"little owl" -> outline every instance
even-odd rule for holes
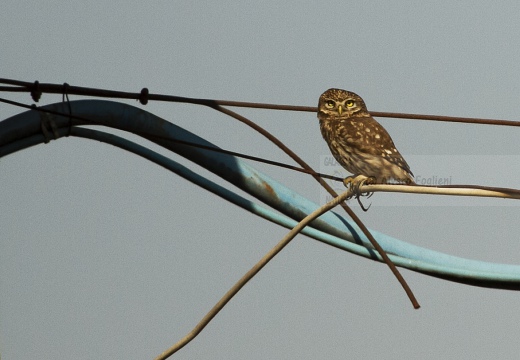
[[[395,146],[388,132],[370,115],[362,98],[355,93],[339,89],[329,89],[320,96],[318,107],[318,116],[322,135],[329,147],[334,157],[344,168],[355,176],[362,175],[370,178],[377,183],[414,183],[413,176],[408,165]]]

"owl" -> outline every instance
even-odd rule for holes
[[[395,146],[388,132],[370,115],[362,98],[353,92],[333,88],[326,91],[320,96],[317,115],[320,123],[320,130],[334,157],[345,169],[354,175],[363,175],[370,178],[377,183],[404,183],[409,184],[414,183],[413,175],[408,165]]]

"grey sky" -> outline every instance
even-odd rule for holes
[[[520,2],[450,1],[433,2],[259,1],[205,1],[24,2],[5,0],[0,13],[1,77],[130,91],[148,87],[151,92],[194,97],[315,106],[321,93],[329,87],[346,88],[363,96],[369,110],[493,118],[518,120],[520,37]],[[243,273],[288,232],[230,204],[147,161],[107,145],[75,138],[56,141],[0,158],[0,352],[3,359],[112,359],[151,359],[187,333]],[[194,341],[176,354],[176,359],[342,359],[346,358],[427,359],[449,358],[470,359],[511,358],[518,356],[519,293],[456,284],[402,270],[423,308],[415,312],[387,267],[300,236],[252,280]],[[445,199],[376,193],[369,213],[356,210],[367,226],[413,244],[472,259],[519,264],[518,207],[510,201]],[[518,129],[512,128],[389,119],[380,119],[416,175],[452,177],[453,182],[518,187],[519,158]],[[290,163],[284,154],[244,125],[207,108],[189,105],[152,102],[143,108],[226,149]],[[240,109],[236,110],[272,132],[314,167],[320,169],[320,157],[329,154],[314,114]],[[264,164],[251,164],[314,201],[320,202],[320,189],[312,178]],[[0,121],[24,110],[1,104]],[[28,94],[1,94],[12,99],[31,104]],[[59,102],[62,96],[43,95],[40,104]],[[173,159],[198,168],[172,154]]]

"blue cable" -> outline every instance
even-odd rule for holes
[[[98,124],[132,132],[171,150],[202,166],[286,215],[284,216],[254,203],[198,174],[166,157],[115,135],[74,126],[71,130],[71,135],[102,141],[135,153],[172,171],[194,183],[255,214],[290,229],[303,217],[317,208],[315,204],[233,156],[177,143],[167,140],[174,139],[216,147],[205,140],[183,129],[141,109],[123,103],[95,100],[70,101],[72,115],[91,120]],[[369,230],[397,266],[452,281],[479,286],[520,290],[520,266],[484,262],[456,257],[413,245],[377,232]],[[362,232],[348,219],[335,212],[329,212],[313,222],[304,232],[308,236],[358,255],[379,260],[379,255],[373,250]],[[31,110],[0,122],[0,157],[46,141],[41,129],[41,117],[38,111]],[[65,115],[47,115],[56,125],[60,137],[69,134],[69,109],[67,103],[59,103],[42,107]]]

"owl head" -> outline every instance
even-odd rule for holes
[[[331,88],[324,92],[319,98],[318,111],[318,115],[324,117],[345,118],[359,116],[369,116],[366,106],[362,98],[358,95],[352,92],[340,89]]]

